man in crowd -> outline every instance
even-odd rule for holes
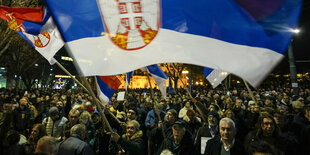
[[[143,155],[145,152],[142,136],[143,136],[143,132],[140,129],[140,125],[137,121],[133,120],[128,122],[127,121],[126,133],[120,137],[117,133],[113,132],[111,135],[111,140],[113,141],[110,145],[109,147],[111,148],[110,151],[111,154],[115,154],[122,153],[132,155]]]
[[[68,122],[63,126],[62,135],[63,140],[64,140],[70,136],[70,129],[79,122],[79,117],[80,113],[79,110],[75,109],[71,109],[68,116],[69,122]]]
[[[261,113],[260,117],[258,119],[256,127],[258,127],[254,130],[249,132],[244,142],[244,147],[248,152],[249,148],[249,147],[253,142],[261,140],[266,142],[270,145],[274,147],[275,147],[279,154],[280,153],[285,153],[288,146],[288,142],[287,139],[282,136],[279,131],[278,127],[277,127],[275,122],[273,116],[267,113]],[[294,148],[290,148],[291,150]]]
[[[68,121],[67,118],[59,116],[59,111],[57,107],[51,107],[49,111],[49,117],[45,118],[42,123],[44,125],[48,136],[51,136],[57,138],[59,140],[61,140],[61,136],[63,127],[66,122]]]
[[[58,154],[63,155],[93,155],[94,153],[91,147],[84,141],[86,134],[86,129],[85,125],[81,124],[76,124],[71,128],[70,133],[71,136],[67,139],[59,144],[59,147]]]
[[[185,122],[181,120],[182,121],[176,121],[172,128],[172,130],[173,134],[165,138],[160,148],[159,149],[157,154],[159,154],[164,150],[168,149],[169,150],[175,155],[187,155],[196,154],[198,153],[194,147],[192,136],[190,132],[189,133],[188,128]]]
[[[49,136],[45,136],[41,138],[40,138],[37,143],[36,149],[35,150],[35,154],[50,155],[57,155],[58,149],[57,145],[58,143],[56,138]]]
[[[226,117],[226,118],[221,118],[219,128],[220,136],[217,136],[208,141],[207,144],[204,154],[207,155],[220,155],[218,154],[225,155],[240,155],[244,154],[242,143],[235,139],[236,131],[237,133],[234,121],[231,119]]]

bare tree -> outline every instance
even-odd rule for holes
[[[0,20],[0,65],[7,68],[7,74],[8,78],[12,78],[16,76],[18,77],[13,79],[16,80],[17,86],[19,81],[18,78],[20,77],[23,81],[27,88],[30,88],[34,81],[34,79],[39,77],[36,71],[39,71],[34,69],[34,64],[44,61],[43,57],[39,54],[35,50],[29,43],[20,36],[13,30],[9,29],[6,20]],[[5,6],[14,7],[35,7],[41,4],[41,0],[0,0],[0,4]]]

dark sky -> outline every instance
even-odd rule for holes
[[[300,33],[294,36],[292,44],[294,56],[295,57],[297,72],[301,73],[304,72],[310,72],[310,0],[304,0],[302,9],[299,21],[298,28],[300,29]],[[274,71],[274,72],[279,73],[289,73],[289,67],[287,53],[286,53],[285,57],[282,62],[278,65]]]

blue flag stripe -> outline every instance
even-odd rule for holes
[[[115,92],[116,91],[104,82],[98,77],[96,77],[98,85],[102,93],[110,99],[113,95]]]
[[[152,65],[148,66],[147,67],[150,73],[160,77],[164,79],[165,79],[169,78],[167,76],[157,64]]]

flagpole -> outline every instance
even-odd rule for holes
[[[202,117],[203,121],[206,122],[207,122],[206,118],[205,118],[201,108],[203,108],[205,112],[206,111],[207,111],[206,107],[200,103],[195,99],[193,98],[189,90],[188,91],[188,87],[184,84],[183,80],[182,80],[180,75],[176,68],[175,69],[174,63],[171,63],[171,64],[178,76],[180,80],[184,86],[184,87],[186,91],[190,97],[192,101],[197,108],[198,111]]]
[[[95,96],[94,92],[93,92],[89,83],[86,79],[85,77],[81,77],[82,81],[84,81],[84,82],[86,85],[87,89],[88,89],[90,94],[95,100],[96,108],[98,108],[99,112],[101,115],[103,120],[106,125],[107,129],[111,132],[113,132],[113,131],[105,115],[102,111],[101,104],[100,100]]]
[[[154,105],[154,112],[157,116],[159,121],[162,122],[162,120],[160,116],[160,113],[157,113],[156,110],[157,108],[158,110],[157,105],[157,101],[155,101],[155,98],[154,93],[152,87],[152,85],[150,79],[148,71],[147,74],[148,82],[151,88],[151,95],[153,99],[155,104]],[[164,130],[163,122],[161,127],[162,131],[162,134],[165,139],[166,136]]]
[[[101,118],[103,119],[103,123],[105,123],[107,127],[110,132],[114,132],[113,131],[109,123],[106,118],[105,114],[102,111],[102,109],[100,105],[101,103],[100,102],[94,94],[88,82],[85,78],[86,77],[82,77],[82,78],[86,84],[88,88],[88,89],[80,82],[65,68],[57,61],[56,60],[56,65],[59,67],[67,74],[76,82],[89,94],[93,97],[96,102],[95,102],[97,109],[98,107],[99,113],[100,113],[102,117]],[[98,104],[99,102],[100,104]]]
[[[255,103],[256,105],[257,103],[257,102],[253,94],[253,93],[249,87],[246,81],[243,79],[245,85],[252,99]]]

